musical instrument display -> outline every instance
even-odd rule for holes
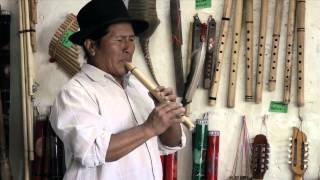
[[[245,14],[246,21],[245,19],[246,27],[246,80],[245,97],[245,101],[252,101],[253,99],[253,53],[253,33],[254,35],[253,26],[253,0],[246,0],[245,2],[246,16]]]
[[[308,147],[307,138],[304,132],[295,127],[293,129],[293,134],[291,138],[290,137],[289,152],[289,163],[294,174],[294,180],[302,180],[304,174],[307,169],[308,165]]]

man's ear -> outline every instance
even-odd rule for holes
[[[89,52],[90,56],[94,56],[96,52],[96,50],[95,41],[94,41],[90,39],[86,39],[84,42],[84,48]]]

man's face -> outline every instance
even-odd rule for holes
[[[120,78],[121,79],[123,75],[127,73],[127,71],[125,67],[125,63],[132,61],[132,58],[135,48],[134,42],[135,38],[134,32],[130,23],[123,22],[125,23],[119,23],[108,26],[108,33],[102,37],[101,41],[100,46],[95,49],[95,55],[93,56],[95,63],[96,67],[110,74],[116,78],[116,79]]]

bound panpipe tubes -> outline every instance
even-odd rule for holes
[[[253,99],[253,33],[254,35],[253,26],[253,0],[247,0],[245,1],[246,11],[246,40],[246,80],[245,97],[245,101],[252,101]]]
[[[181,51],[181,47],[183,43],[181,25],[180,1],[181,0],[170,0],[170,13],[171,21],[172,41],[173,50],[174,62],[174,67],[176,86],[176,92],[177,96],[182,97],[184,90],[184,83],[182,55]]]
[[[213,79],[214,72],[215,58],[215,54],[214,52],[216,44],[215,37],[216,27],[216,23],[212,16],[210,15],[207,22],[208,32],[207,33],[207,44],[206,53],[205,57],[204,68],[203,67],[204,73],[203,88],[205,89],[209,89],[212,81]]]
[[[126,63],[126,68],[143,84],[157,100],[161,103],[168,101],[162,97],[156,89],[158,87],[155,85],[150,81],[146,78],[145,77],[134,65],[130,63]],[[190,130],[191,130],[194,128],[194,124],[193,123],[188,117],[184,116],[181,117],[184,125]]]
[[[78,46],[71,43],[68,39],[70,35],[78,30],[78,24],[76,18],[76,16],[72,14],[69,14],[64,22],[63,22],[55,33],[49,44],[49,55],[54,59],[55,59],[58,64],[63,67],[63,68],[68,74],[72,76],[78,72],[80,71],[80,64],[78,60],[79,56],[79,48]]]
[[[255,102],[257,103],[261,103],[262,99],[263,83],[264,63],[265,46],[266,38],[267,23],[268,11],[268,4],[269,0],[261,0],[261,9],[260,22],[259,41],[258,46],[258,54],[256,78],[256,91]]]
[[[297,73],[297,105],[300,107],[304,105],[304,50],[305,30],[305,0],[298,0],[297,3],[297,44],[298,52],[297,59],[298,63],[297,68],[298,72]]]
[[[224,55],[224,51],[226,40],[227,42],[230,19],[232,7],[232,0],[225,0],[224,2],[224,6],[222,18],[221,20],[218,44],[217,59],[215,66],[215,72],[213,81],[210,88],[209,97],[209,105],[213,106],[216,104],[217,96],[219,85],[221,71]]]
[[[32,31],[31,32],[31,44],[33,52],[36,52],[37,50],[37,46],[36,42],[37,44],[36,37],[36,31],[35,27],[36,29],[37,19],[37,5],[38,1],[36,0],[29,0],[30,8],[30,26]]]
[[[238,62],[240,46],[241,34],[242,17],[243,5],[243,0],[237,0],[236,2],[236,6],[234,24],[232,45],[230,69],[229,74],[228,93],[227,103],[227,107],[231,108],[235,106],[236,86],[237,80],[237,74]]]
[[[160,21],[158,18],[156,8],[156,0],[130,0],[128,6],[128,10],[131,17],[135,19],[145,20],[149,23],[149,27],[148,28],[143,34],[139,35],[139,40],[144,56],[144,58],[147,64],[149,70],[153,79],[157,85],[159,85],[159,81],[156,77],[153,66],[149,50],[149,40],[152,35],[160,23]]]
[[[276,87],[277,68],[278,56],[279,47],[280,41],[281,23],[282,17],[282,12],[284,0],[277,0],[276,3],[274,21],[274,25],[272,43],[272,51],[270,65],[269,79],[268,86],[268,90],[270,91],[274,91]]]
[[[288,23],[287,21],[287,36],[286,49],[285,62],[284,81],[284,89],[283,102],[287,105],[290,101],[291,81],[292,69],[293,45],[294,41],[294,32],[295,20],[295,16],[296,0],[289,0]]]

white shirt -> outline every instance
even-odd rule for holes
[[[162,167],[160,158],[160,154],[169,154],[181,149],[181,147],[168,147],[161,144],[158,137],[154,137],[138,147],[125,156],[114,162],[106,162],[105,157],[109,144],[111,135],[141,124],[145,121],[154,107],[153,101],[148,95],[148,90],[137,80],[129,74],[124,78],[125,81],[123,89],[120,85],[112,76],[93,66],[85,64],[79,73],[75,75],[61,91],[57,97],[52,107],[50,118],[51,125],[64,144],[66,164],[66,172],[63,180],[162,180]],[[185,145],[185,134],[182,132],[182,147]]]

